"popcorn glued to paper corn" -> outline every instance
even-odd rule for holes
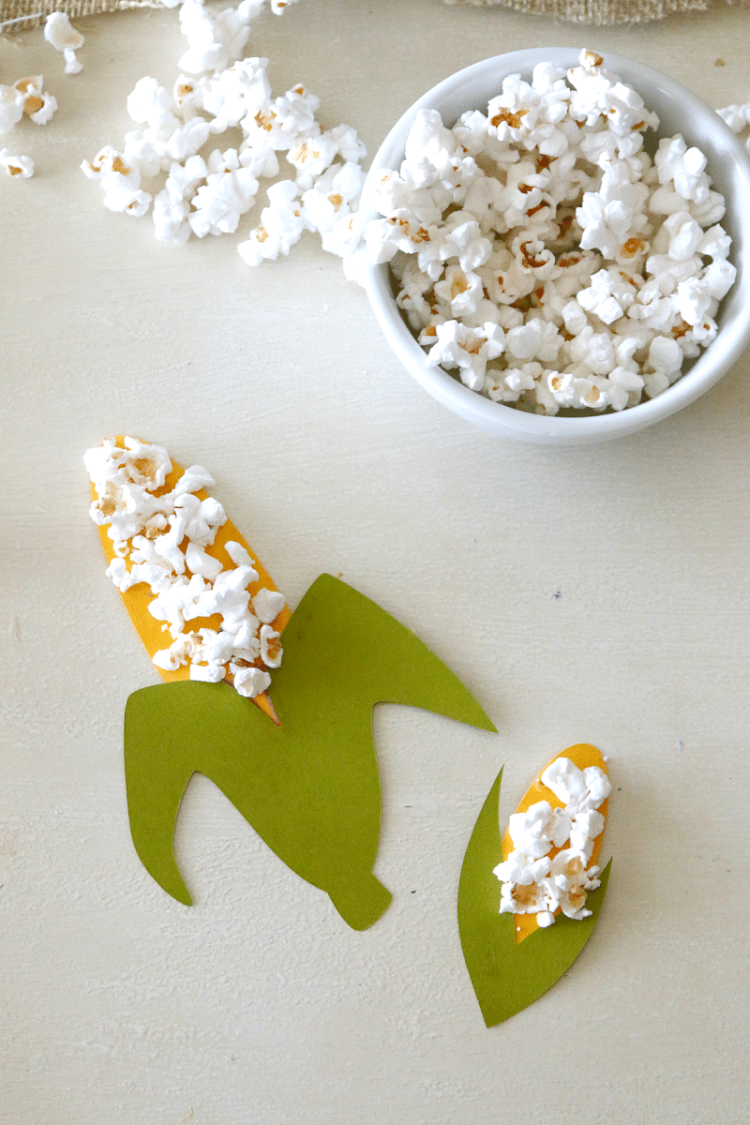
[[[458,922],[464,958],[487,1027],[509,1018],[536,1000],[561,979],[584,948],[598,920],[608,883],[611,863],[600,870],[598,865],[611,788],[604,758],[595,746],[579,743],[561,752],[535,777],[510,820],[508,830],[501,840],[498,814],[502,772],[497,777],[477,819],[463,860],[458,897]],[[492,865],[501,851],[504,861],[493,869]],[[500,894],[495,877],[502,879]]]
[[[560,755],[549,764],[532,786],[516,812],[509,819],[509,827],[503,842],[503,862],[494,868],[494,874],[502,881],[500,912],[516,915],[518,940],[527,936],[536,926],[544,928],[554,925],[556,913],[580,922],[592,913],[585,907],[587,893],[600,887],[599,869],[593,861],[594,848],[604,829],[606,816],[600,811],[611,792],[611,785],[595,748],[577,748],[590,751],[591,759],[601,762],[580,767],[566,755]],[[553,808],[548,799],[532,801],[546,789],[562,804]]]
[[[421,111],[413,124],[401,169],[382,172],[372,200],[383,218],[370,221],[364,234],[371,263],[389,263],[398,284],[397,302],[428,355],[428,363],[456,371],[465,385],[495,401],[555,415],[561,408],[622,410],[659,394],[679,378],[684,360],[695,357],[716,337],[718,304],[734,282],[736,271],[728,259],[732,241],[720,224],[726,201],[712,187],[705,156],[680,135],[660,140],[654,159],[644,149],[644,132],[659,125],[637,92],[604,68],[602,56],[583,50],[579,66],[566,71],[546,62],[534,68],[531,84],[518,74],[509,76],[486,110],[467,111],[449,131],[436,111]]]
[[[88,450],[84,458],[95,497],[89,513],[102,532],[102,540],[110,563],[107,573],[119,590],[154,663],[166,679],[189,679],[214,683],[227,679],[241,695],[256,700],[274,718],[266,692],[272,680],[268,670],[281,666],[280,630],[290,615],[284,600],[264,570],[251,558],[246,544],[228,521],[223,506],[205,491],[215,483],[204,468],[195,465],[184,472],[171,461],[166,449],[127,436]]]

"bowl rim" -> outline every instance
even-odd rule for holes
[[[373,266],[363,253],[360,276],[374,312],[394,352],[418,383],[457,415],[494,432],[543,443],[582,444],[635,432],[675,413],[708,391],[737,361],[750,343],[750,301],[734,303],[738,306],[731,317],[719,315],[719,333],[711,345],[699,354],[690,370],[662,394],[625,410],[577,418],[537,414],[492,401],[471,390],[441,367],[427,367],[425,354],[397,309],[390,286],[388,263]],[[379,214],[369,201],[376,175],[385,168],[398,168],[403,158],[406,137],[420,109],[439,108],[454,97],[480,108],[491,80],[498,93],[504,78],[513,73],[529,73],[538,62],[548,61],[565,68],[578,64],[581,47],[537,47],[491,56],[454,73],[427,91],[402,114],[378,148],[365,180],[360,210],[365,222]],[[719,165],[719,153],[727,151],[735,166],[737,183],[744,186],[750,213],[750,155],[740,140],[712,107],[681,82],[648,65],[607,51],[602,52],[606,67],[641,92],[649,109],[648,97],[638,87],[654,88],[689,117],[710,115],[712,136],[720,141],[718,152],[711,146],[709,165]],[[744,221],[736,206],[729,222],[744,229],[743,247],[750,269],[750,217]],[[739,275],[721,307],[739,288],[744,260],[734,260]],[[483,91],[473,97],[475,86]],[[705,139],[696,142],[705,149]]]

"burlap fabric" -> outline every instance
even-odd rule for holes
[[[571,21],[601,25],[659,20],[674,14],[708,10],[712,8],[732,6],[737,7],[749,7],[750,0],[444,0],[449,4],[472,4],[478,6],[500,5],[519,12],[550,16]]]
[[[713,7],[749,7],[750,0],[444,0],[449,4],[472,4],[478,6],[500,5],[522,13],[552,16],[563,20],[600,25],[660,20],[672,14],[707,10]],[[0,0],[0,33],[22,30],[37,24],[51,11],[66,11],[72,18],[105,12],[144,7],[161,7],[159,0],[40,0]]]
[[[155,8],[162,7],[158,0],[0,0],[0,34],[6,34],[33,27],[43,21],[50,12],[59,11],[65,12],[73,19],[98,13],[137,8]]]

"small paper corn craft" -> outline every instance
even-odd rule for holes
[[[581,743],[558,754],[535,778],[511,819],[501,842],[498,819],[498,804],[502,773],[498,776],[478,818],[467,849],[461,873],[458,904],[459,929],[466,963],[487,1027],[499,1023],[532,1003],[560,979],[583,948],[597,919],[609,876],[609,864],[600,874],[598,864],[610,790],[604,759],[595,747]]]

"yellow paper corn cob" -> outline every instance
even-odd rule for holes
[[[539,772],[515,810],[518,813],[526,812],[531,806],[541,801],[547,801],[552,809],[564,807],[564,803],[541,780],[542,775],[550,765],[559,758],[568,758],[581,770],[594,766],[599,767],[606,775],[607,771],[605,760],[597,748],[588,744],[577,744],[554,756]],[[514,914],[514,925],[516,944],[520,943],[531,934],[540,928],[535,914]],[[507,829],[502,839],[502,861],[506,861],[515,848],[513,841]],[[587,870],[596,864],[601,849],[603,830],[595,840],[592,854],[587,864]],[[609,799],[605,799],[598,810],[606,820]],[[563,849],[553,846],[547,855],[552,859]]]
[[[164,624],[153,617],[148,608],[154,597],[146,583],[140,583],[120,594],[134,625],[151,658],[164,647]],[[206,554],[220,561],[225,571],[236,568],[226,549],[226,543],[232,541],[240,543],[249,553],[259,576],[258,581],[247,586],[251,597],[264,587],[272,591],[277,589],[268,573],[244,538],[231,522],[227,521],[218,529],[213,545],[205,548]],[[172,460],[172,471],[167,475],[164,486],[153,493],[157,497],[171,491],[184,473],[184,469]],[[268,693],[264,691],[251,700],[277,724],[279,720]],[[108,530],[109,524],[99,526],[100,537],[106,558],[110,563],[117,557]],[[190,665],[183,665],[174,671],[158,669],[166,682],[190,679]],[[191,630],[197,631],[202,628],[219,629],[221,622],[220,614],[191,621]],[[285,605],[271,624],[274,630],[281,633],[291,615],[289,607]],[[194,494],[201,500],[207,499],[208,493],[203,488]],[[120,435],[115,439],[118,447],[125,448],[124,436]],[[95,487],[92,483],[92,495],[95,501],[99,498]],[[228,672],[225,679],[232,684],[233,676]],[[257,666],[263,668],[262,662],[258,659]]]

